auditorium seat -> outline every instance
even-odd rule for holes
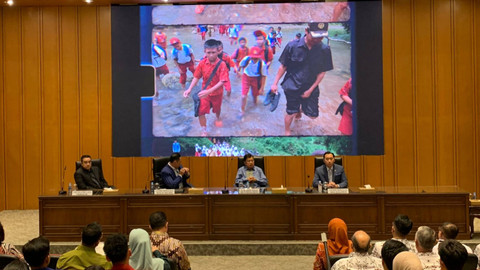
[[[169,157],[159,157],[157,158],[153,158],[152,160],[153,164],[152,168],[153,172],[153,177],[154,177],[153,181],[155,182],[159,182],[160,180],[161,174],[161,170],[167,165],[169,161]]]
[[[462,269],[463,270],[473,270],[477,269],[478,259],[476,255],[474,254],[469,253],[467,259],[467,260],[464,265]]]
[[[315,157],[314,161],[315,169],[319,167],[324,164],[323,157],[323,156],[319,157]],[[343,165],[342,157],[335,157],[335,164],[343,166],[342,163]]]
[[[342,259],[347,258],[350,256],[347,254],[343,254],[339,255],[333,255],[329,256],[330,266],[331,268],[338,260]]]
[[[58,260],[60,256],[61,255],[58,255],[50,254],[50,261],[48,267],[52,269],[57,269],[56,267]]]
[[[4,267],[16,259],[16,257],[11,255],[0,254],[0,269],[4,269]]]
[[[256,156],[254,156],[254,160],[255,166],[256,166],[262,169],[265,174],[264,160],[264,157]],[[239,168],[245,165],[244,164],[243,157],[239,157],[238,160],[238,168]]]

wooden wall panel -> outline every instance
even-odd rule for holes
[[[474,58],[472,57],[474,37],[473,24],[473,2],[469,0],[456,0],[454,7],[454,52],[455,56],[454,61],[455,75],[455,102],[456,114],[455,129],[457,132],[456,140],[457,174],[457,185],[461,186],[468,191],[474,192],[476,186],[474,181],[475,177],[475,148],[473,147],[475,140],[475,125],[479,124],[474,122],[475,118],[475,105],[474,92],[479,90],[472,87],[474,84]]]
[[[415,185],[415,164],[412,156],[415,151],[416,144],[414,135],[416,124],[415,125],[414,94],[415,86],[413,80],[413,51],[412,47],[413,13],[411,6],[412,0],[396,0],[393,4],[395,11],[393,30],[395,34],[394,40],[395,44],[394,57],[394,62],[395,70],[394,74],[395,78],[394,93],[394,99],[397,104],[395,112],[396,123],[395,130],[402,132],[397,132],[396,149],[396,158],[398,185],[405,186],[411,186]]]
[[[437,185],[455,185],[455,171],[451,168],[456,168],[457,162],[454,150],[456,147],[454,122],[455,118],[454,105],[454,97],[452,89],[454,89],[453,78],[453,61],[454,55],[452,51],[454,42],[452,29],[453,23],[451,19],[453,1],[434,1],[433,5],[434,19],[434,51],[435,57],[434,61],[436,97],[436,137],[437,179]]]
[[[65,189],[69,182],[73,182],[73,177],[75,170],[74,162],[80,159],[80,119],[79,92],[78,67],[79,63],[78,54],[78,40],[77,9],[74,7],[61,7],[59,16],[60,42],[59,46],[60,62],[60,80],[61,112],[61,143],[63,162],[62,166],[66,166],[64,185]]]
[[[21,8],[22,44],[22,64],[23,68],[22,72],[23,100],[23,121],[24,125],[22,137],[24,141],[24,161],[23,165],[24,169],[24,206],[29,209],[38,207],[38,201],[37,197],[41,192],[41,186],[43,179],[42,138],[42,131],[43,127],[42,118],[41,74],[40,65],[41,34],[40,30],[41,20],[39,8]]]
[[[5,167],[5,143],[4,134],[5,130],[4,127],[5,123],[4,112],[5,105],[4,92],[4,63],[3,52],[4,48],[3,31],[3,9],[0,9],[0,87],[1,91],[0,96],[0,211],[5,209],[6,202],[6,198]]]
[[[432,21],[431,8],[432,1],[414,1],[414,34],[413,38],[414,52],[414,72],[415,85],[414,106],[416,113],[416,142],[417,142],[414,161],[419,161],[414,163],[416,167],[417,177],[417,185],[422,186],[431,186],[435,185],[436,172],[435,167],[436,156],[435,149],[435,135],[434,102],[435,94],[434,96],[433,74],[434,70],[431,68],[433,63],[432,42],[432,28],[430,22]]]
[[[3,14],[3,33],[4,47],[3,51],[4,69],[4,81],[3,88],[5,103],[4,102],[5,131],[4,135],[5,159],[6,198],[6,209],[24,209],[24,160],[23,151],[24,147],[23,130],[24,126],[23,119],[24,110],[23,105],[23,95],[22,74],[23,70],[22,61],[22,47],[17,45],[22,44],[21,9],[13,7]]]
[[[60,61],[59,52],[59,9],[55,7],[44,8],[41,14],[41,66],[43,98],[42,107],[44,112],[42,122],[43,122],[42,149],[42,159],[44,164],[43,177],[44,178],[41,194],[58,192],[60,185],[60,181],[64,168],[60,143],[61,139],[61,104],[59,66]]]
[[[66,165],[65,187],[73,181],[74,163],[83,153],[102,158],[106,179],[121,189],[142,188],[151,177],[151,158],[112,158],[111,49],[111,15],[109,6],[70,7],[9,7],[0,9],[0,88],[0,210],[36,208],[36,194],[57,194],[59,182]],[[480,72],[480,26],[480,2],[473,0],[382,0],[384,92],[384,156],[343,157],[350,186],[369,184],[376,186],[437,185],[457,185],[469,191],[480,191],[480,98],[478,92]],[[191,169],[193,184],[198,187],[222,186],[226,178],[229,186],[233,185],[237,169],[237,158],[213,158],[183,157],[183,164]],[[303,179],[313,180],[313,157],[265,157],[266,173],[272,186],[303,186]]]

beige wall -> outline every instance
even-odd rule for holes
[[[0,209],[34,209],[38,207],[37,196],[41,194],[56,194],[66,164],[66,185],[73,180],[74,161],[85,152],[103,159],[104,173],[108,181],[121,189],[143,186],[150,177],[151,158],[112,158],[111,153],[111,62],[110,7],[5,7],[0,10],[0,107]],[[385,125],[385,156],[345,156],[344,162],[351,187],[367,183],[374,185],[458,185],[469,191],[479,191],[480,177],[480,99],[478,92],[480,65],[480,2],[473,0],[383,0],[384,117]],[[301,186],[307,175],[313,176],[313,157],[266,157],[267,174],[272,186]],[[223,186],[223,178],[228,177],[231,186],[236,172],[236,160],[228,158],[185,158],[184,164],[191,167],[195,186]]]

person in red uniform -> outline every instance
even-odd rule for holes
[[[157,44],[163,48],[165,51],[167,47],[167,36],[161,29],[157,32],[156,32],[154,36],[156,41],[157,41]]]
[[[253,33],[256,39],[256,41],[257,47],[261,48],[262,60],[267,64],[267,68],[269,67],[272,62],[273,58],[273,50],[269,47],[268,42],[266,42],[267,35],[264,31],[258,30],[257,30]]]
[[[352,99],[349,95],[352,86],[351,79],[351,77],[346,83],[340,90],[339,92],[340,96],[344,102],[342,117],[340,121],[340,123],[338,129],[343,135],[352,135],[353,131],[352,114]]]
[[[189,96],[193,88],[201,78],[203,80],[202,85],[202,90],[198,94],[200,101],[198,112],[199,121],[202,129],[201,134],[203,136],[207,136],[206,121],[205,115],[209,113],[211,107],[216,115],[215,127],[222,127],[223,125],[220,115],[222,102],[224,84],[228,81],[228,71],[225,63],[218,58],[218,41],[211,39],[204,42],[204,50],[206,57],[201,60],[195,71],[193,80],[188,89],[183,94],[186,99]],[[212,75],[212,79],[208,85],[206,84],[211,75]],[[217,71],[213,74],[212,73],[218,64]]]
[[[232,59],[227,53],[223,51],[223,44],[222,42],[218,40],[218,49],[219,53],[218,54],[218,58],[225,62],[225,63],[229,72],[232,67],[234,69],[234,73],[237,74],[238,70],[237,67]],[[227,93],[228,98],[231,94],[231,86],[230,79],[228,76],[228,80],[224,85],[224,87]]]
[[[176,37],[170,39],[170,43],[173,47],[172,52],[172,57],[176,66],[177,66],[180,74],[180,83],[183,90],[185,87],[187,76],[187,69],[194,74],[195,68],[195,59],[192,48],[190,45],[183,43]]]
[[[248,56],[249,54],[249,48],[246,46],[247,42],[246,38],[242,37],[239,40],[239,48],[237,48],[234,52],[231,57],[233,61],[234,61],[238,69],[240,61],[242,61],[244,57]]]

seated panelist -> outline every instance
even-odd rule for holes
[[[335,164],[335,157],[333,153],[329,152],[324,152],[323,157],[324,164],[316,169],[313,181],[313,187],[318,189],[318,185],[326,182],[328,188],[344,188],[348,187],[348,181],[344,171],[344,169],[341,165]]]
[[[260,167],[255,166],[254,159],[253,155],[248,153],[244,157],[244,165],[238,169],[237,174],[235,181],[235,187],[244,187],[246,188],[251,187],[268,187],[268,180],[265,175],[263,171]]]
[[[160,183],[160,188],[175,189],[179,189],[189,187],[193,187],[187,183],[187,180],[190,176],[189,169],[182,166],[181,157],[180,153],[176,152],[171,155],[168,164],[161,170]]]
[[[74,174],[74,178],[76,183],[79,190],[93,190],[106,188],[110,187],[105,179],[101,170],[97,167],[92,165],[92,159],[90,155],[83,155],[80,160],[81,164],[81,167],[77,169]]]

